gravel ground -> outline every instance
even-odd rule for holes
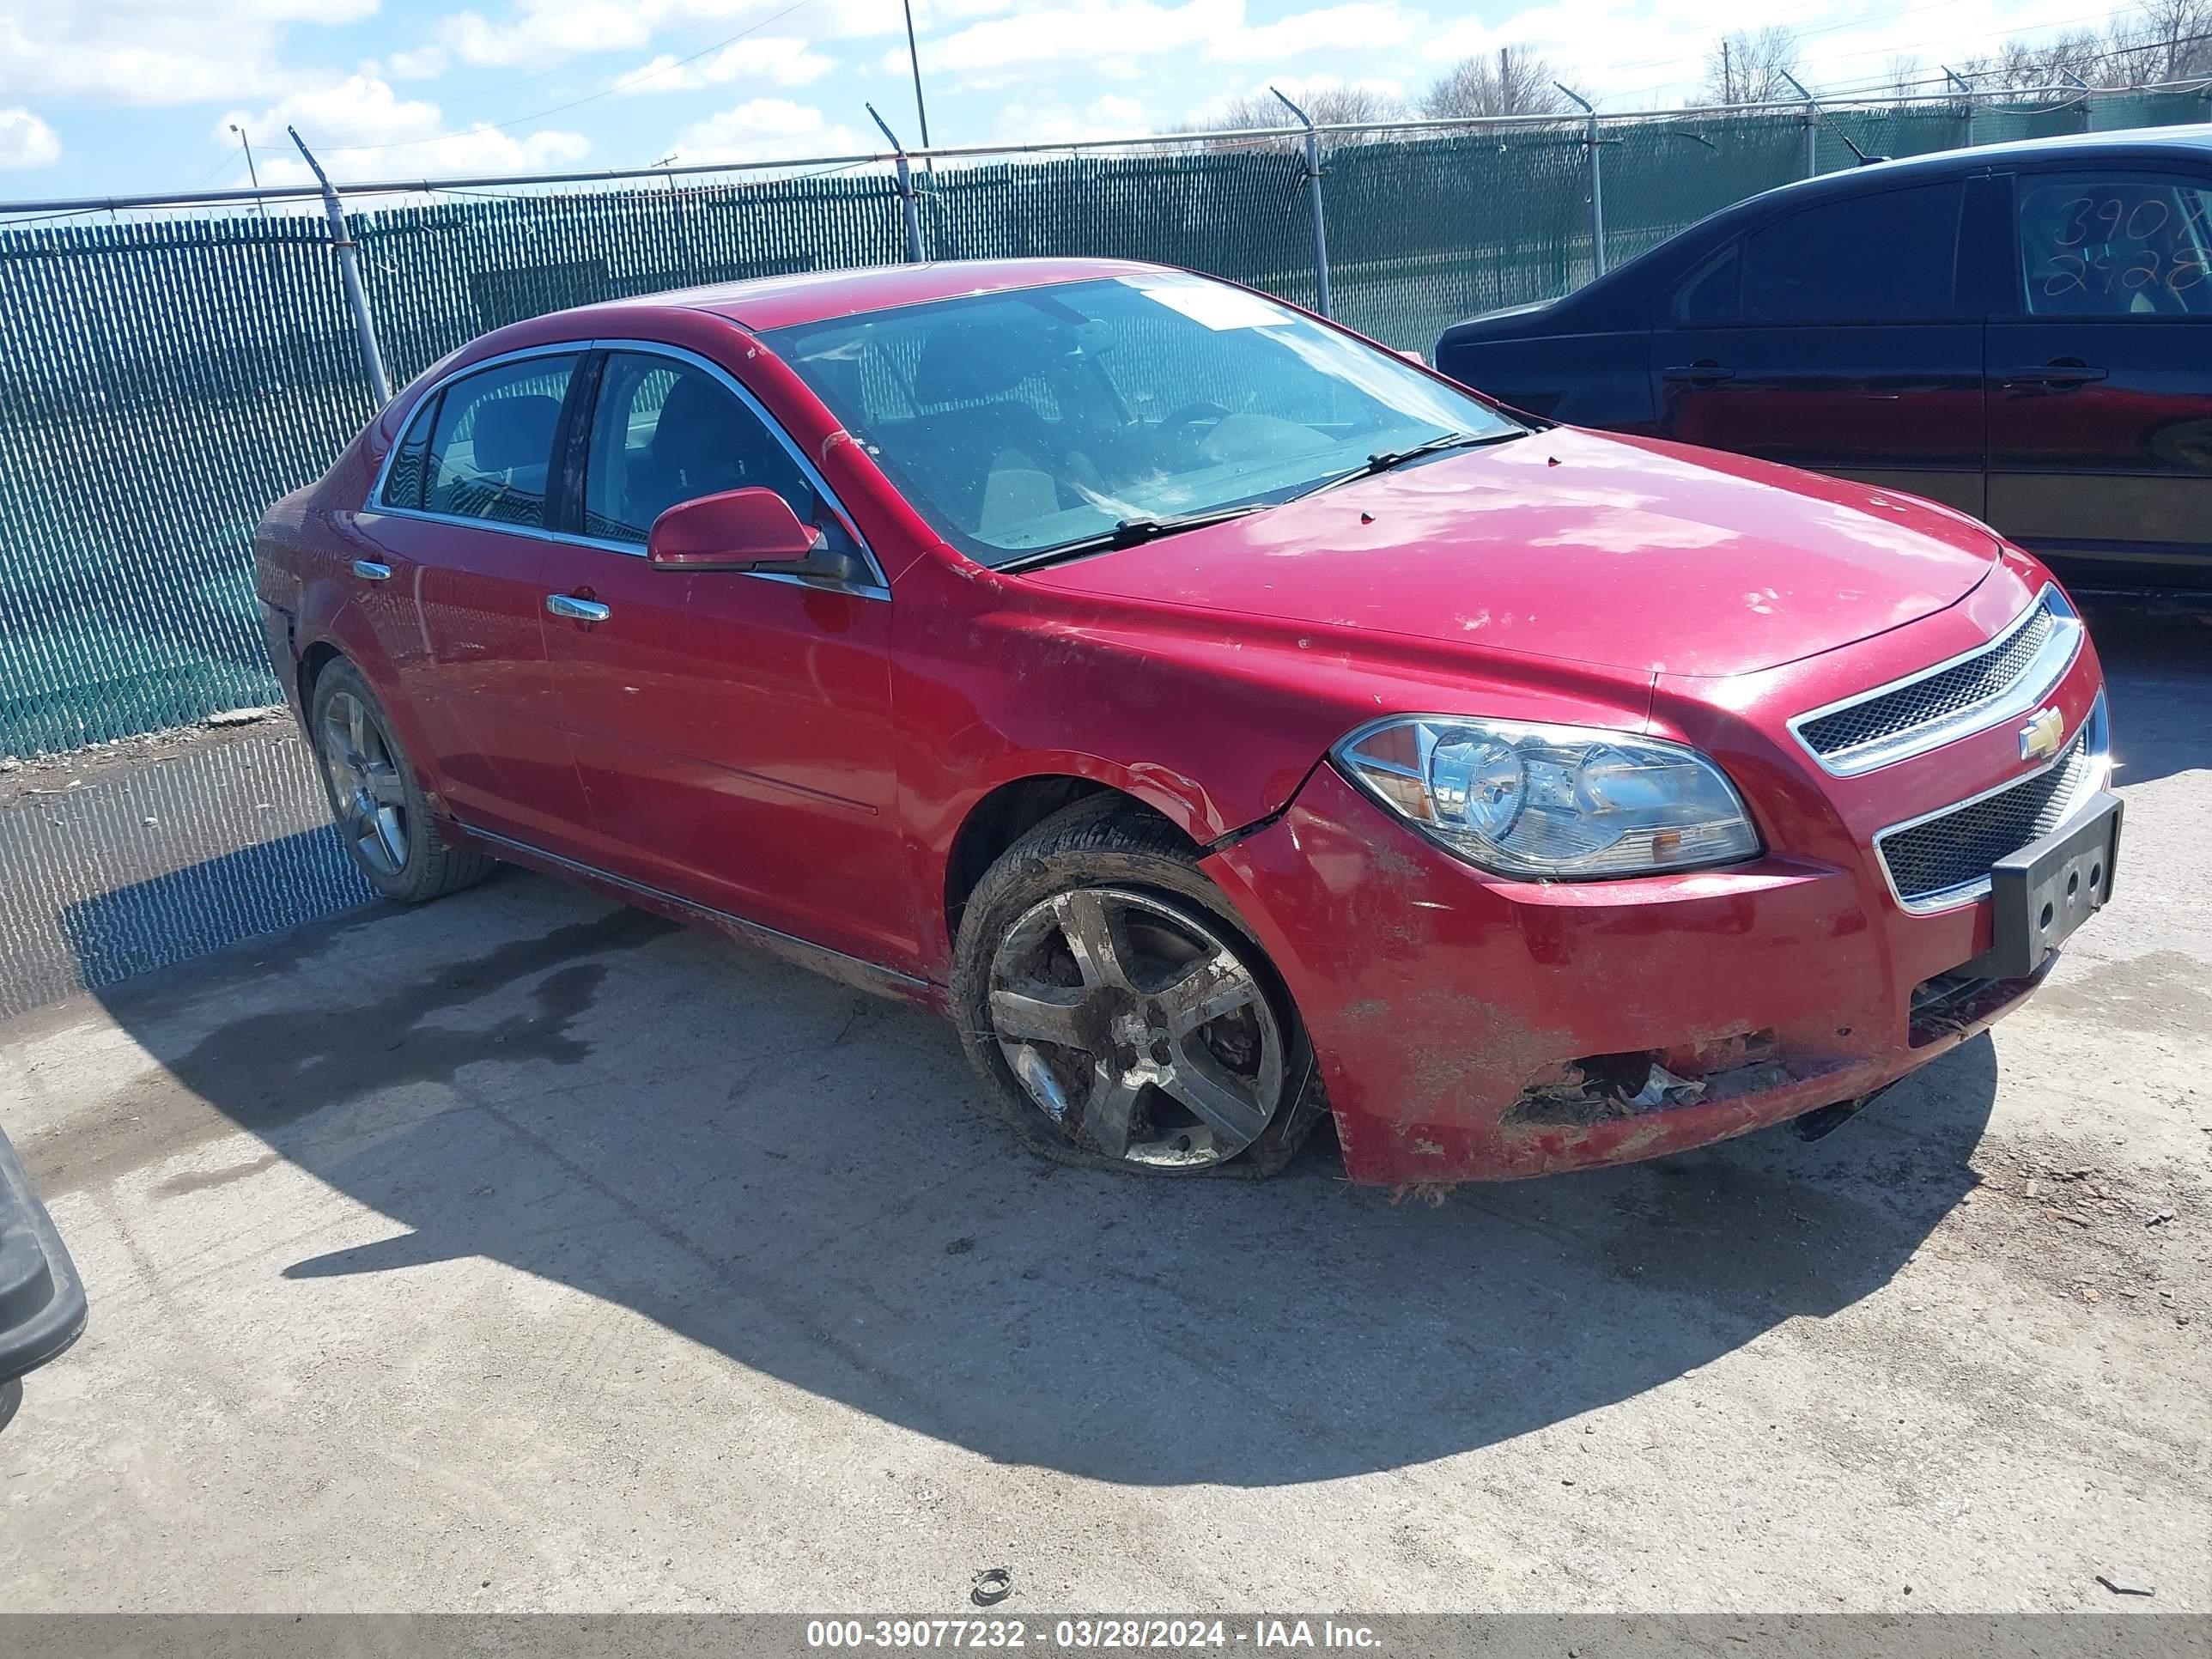
[[[0,1607],[23,1610],[960,1610],[979,1568],[1008,1566],[1015,1592],[1001,1610],[2212,1610],[2212,1488],[2205,1382],[2212,1322],[2212,632],[2194,617],[2100,615],[2130,813],[2120,891],[2030,1007],[1811,1147],[1783,1131],[1634,1169],[1461,1192],[1435,1210],[1347,1187],[1325,1135],[1277,1182],[1150,1185],[1042,1165],[1015,1152],[979,1102],[943,1024],[520,873],[424,911],[362,910],[18,1015],[0,1029],[0,1120],[44,1185],[91,1287],[91,1331],[29,1389],[0,1447]]]

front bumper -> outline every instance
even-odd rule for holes
[[[1723,1139],[1872,1093],[1976,1034],[2029,993],[2037,978],[1988,981],[1955,974],[1992,945],[1987,902],[1917,916],[1899,910],[1869,870],[1774,856],[1720,871],[1605,882],[1536,884],[1493,878],[1449,857],[1324,765],[1274,823],[1213,854],[1205,863],[1283,973],[1316,1048],[1352,1179],[1383,1185],[1517,1178],[1654,1157]],[[1645,1107],[1623,1102],[1651,1061],[1688,1085]]]

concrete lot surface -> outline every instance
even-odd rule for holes
[[[2212,1609],[2212,1229],[2211,629],[2193,618],[2103,619],[2129,809],[2120,891],[2033,1005],[1815,1146],[1777,1132],[1641,1168],[1460,1193],[1435,1210],[1346,1187],[1326,1135],[1277,1182],[1149,1184],[1045,1166],[1017,1151],[976,1097],[949,1027],[520,873],[421,912],[374,908],[23,1015],[0,1027],[0,1121],[27,1158],[90,1285],[93,1323],[0,1437],[0,1609],[167,1610],[801,1609],[958,1612],[979,1569],[1007,1567],[1025,1609]]]

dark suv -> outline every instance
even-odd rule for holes
[[[1777,189],[1722,211],[1565,298],[1455,324],[1435,350],[1442,371],[1514,406],[1563,421],[1730,450],[1918,494],[1980,517],[2078,585],[2212,588],[2212,125],[2044,139],[1884,162]]]

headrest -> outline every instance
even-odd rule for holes
[[[558,399],[544,394],[516,394],[491,399],[477,406],[473,415],[472,463],[479,472],[490,473],[548,465],[561,406]]]
[[[913,380],[915,399],[924,404],[967,403],[1001,398],[1026,378],[1045,368],[1051,347],[1044,334],[1003,326],[989,327],[970,322],[950,322],[932,331],[917,361]]]
[[[683,465],[718,454],[726,459],[743,439],[743,428],[732,428],[731,398],[720,387],[702,375],[679,375],[667,394],[656,421],[650,447],[654,459],[664,465]]]

